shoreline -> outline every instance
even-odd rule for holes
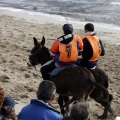
[[[33,23],[44,24],[51,24],[58,25],[60,28],[61,29],[63,24],[65,24],[66,20],[66,18],[62,17],[64,16],[57,15],[59,16],[55,15],[49,15],[51,14],[41,13],[37,12],[37,15],[36,12],[30,11],[32,12],[28,11],[19,9],[13,9],[15,8],[10,9],[6,8],[8,9],[1,9],[1,6],[0,9],[0,16],[4,15],[13,17],[15,19],[23,19],[27,22]],[[98,37],[103,38],[104,41],[108,43],[114,45],[120,45],[119,35],[120,31],[120,28],[114,29],[113,29],[109,27],[114,27],[114,25],[108,25],[107,29],[105,24],[105,28],[103,23],[102,26],[97,26],[101,24],[99,23],[95,23],[95,24],[93,23],[95,27],[95,33],[97,33]],[[67,22],[69,20],[69,23],[72,24],[74,29],[81,30],[83,31],[84,27],[85,24],[89,22],[81,22],[73,20],[74,21],[68,19],[67,18]],[[101,36],[100,33],[103,32],[105,33],[104,36]],[[84,34],[83,32],[82,36]],[[109,33],[110,35],[110,37],[109,37]],[[17,11],[14,10],[19,10]],[[106,34],[107,32],[108,34]],[[108,35],[107,37],[106,35],[107,35]]]
[[[4,15],[12,16],[18,18],[23,18],[29,22],[32,22],[39,23],[38,20],[40,20],[40,24],[41,23],[45,24],[46,22],[49,23],[60,24],[62,25],[66,23],[64,22],[68,23],[66,22],[73,24],[76,30],[77,29],[82,29],[85,24],[89,22],[89,21],[84,22],[82,21],[76,20],[78,19],[70,18],[71,17],[65,18],[64,16],[58,15],[49,14],[47,13],[37,12],[30,10],[20,9],[9,7],[0,7],[1,13],[3,12],[3,16]],[[93,22],[93,23],[97,28],[102,29],[111,30],[120,31],[120,26],[119,26],[112,24],[99,23]],[[34,18],[34,20],[31,18],[35,16],[37,18]],[[30,21],[29,19],[28,21],[28,18],[25,16],[29,16]],[[10,11],[13,14],[9,14]],[[19,12],[20,16],[17,15]],[[80,27],[77,26],[80,25]]]

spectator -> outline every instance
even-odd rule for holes
[[[70,112],[70,116],[64,118],[61,120],[90,120],[89,113],[89,111],[88,104],[87,104],[84,102],[81,102],[74,104],[72,107]]]
[[[0,120],[6,120],[4,116],[3,117],[2,112],[0,108]]]
[[[1,108],[2,114],[7,120],[9,119],[13,120],[17,120],[17,116],[15,112],[15,109],[13,107],[9,106],[6,106]]]
[[[4,99],[4,89],[0,87],[0,107],[1,109]]]
[[[21,111],[18,116],[18,120],[61,120],[62,118],[62,117],[59,113],[59,112],[54,109],[51,104],[55,97],[56,87],[53,82],[46,80],[44,81],[42,81],[39,85],[37,93],[37,98],[39,99],[32,99],[30,104],[24,107]]]
[[[69,116],[67,116],[62,119],[63,120],[75,120]]]
[[[5,120],[5,118],[2,114],[1,108],[4,100],[4,89],[0,87],[0,120]]]
[[[15,102],[13,98],[9,96],[5,96],[4,99],[2,106],[2,107],[11,106],[13,109],[15,106]]]
[[[4,97],[4,89],[0,87],[0,120],[4,120],[8,119],[17,120],[17,117],[15,113],[15,108],[14,110],[15,103],[12,97],[7,97],[9,96]]]

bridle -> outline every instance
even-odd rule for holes
[[[39,56],[39,51],[45,46],[43,46],[40,44],[38,49],[36,50],[35,51],[33,54],[30,54],[35,56],[35,60],[38,61],[45,61],[47,57],[48,59],[48,56],[41,57],[37,57]],[[43,64],[41,62],[38,63]]]
[[[28,67],[30,63],[31,64],[31,66],[33,66],[34,69],[35,67],[36,75],[37,76],[40,78],[42,77],[38,74],[38,71],[36,67],[36,65],[32,65],[31,62],[30,61],[29,59],[29,63],[30,62],[29,64],[27,62],[28,65]],[[37,62],[38,60],[38,54],[39,54],[37,50],[34,54],[34,58]],[[42,58],[39,58],[40,61],[44,60],[46,57]],[[31,55],[33,55],[32,53]]]
[[[35,53],[31,53],[30,57],[31,56],[33,55],[34,56],[34,60],[38,62],[35,63],[39,63],[42,65],[48,61],[50,56],[48,55],[49,56],[45,55],[44,57],[39,57],[39,53],[40,49],[41,49],[45,46],[42,46],[41,43],[38,49],[33,52]],[[37,75],[38,76],[41,78],[40,74],[39,76],[38,74],[38,70],[37,72],[36,66],[37,64],[36,65],[32,65],[31,63],[32,63],[30,59],[29,60],[29,61],[31,65],[32,66],[35,68]],[[48,53],[49,53],[49,52],[48,51]],[[43,63],[42,64],[42,62],[43,62]],[[28,64],[28,66],[29,66],[29,65]]]

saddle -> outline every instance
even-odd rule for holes
[[[57,75],[62,71],[68,68],[78,66],[74,64],[75,65],[66,66],[62,67],[58,67],[54,69],[50,74],[49,72],[50,75],[55,76]],[[96,65],[95,67],[89,69],[91,72],[95,70],[96,69]]]
[[[69,65],[71,66],[58,67],[53,70],[50,74],[50,75],[55,76],[57,75],[62,71],[68,68],[78,66],[76,65]]]

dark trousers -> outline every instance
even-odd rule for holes
[[[42,73],[43,80],[50,80],[50,74],[49,73],[56,68],[55,63],[54,61],[49,64],[44,66],[40,69],[41,75]]]
[[[98,61],[97,60],[92,62],[87,61],[80,58],[78,58],[77,62],[76,60],[76,65],[84,67],[87,67],[87,69],[90,69],[96,66]]]

